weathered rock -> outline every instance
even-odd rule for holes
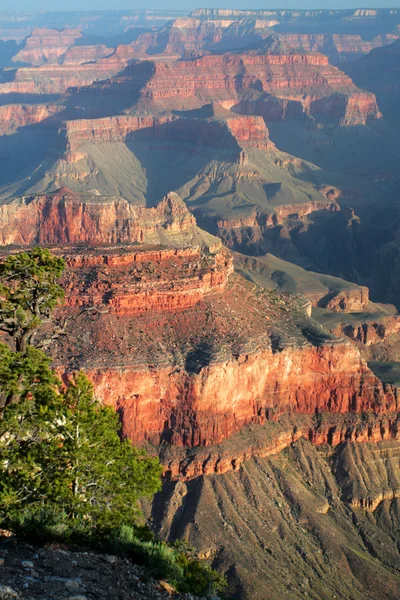
[[[24,47],[14,57],[12,61],[31,64],[33,66],[37,66],[48,63],[57,63],[60,58],[74,43],[78,39],[83,35],[79,30],[69,29],[65,29],[61,31],[42,28],[43,29],[34,29],[29,37],[25,41]]]
[[[10,134],[18,128],[45,122],[47,126],[53,127],[57,125],[57,115],[65,109],[62,106],[54,104],[36,104],[32,105],[26,104],[9,104],[0,106],[0,135]]]
[[[21,198],[0,206],[0,219],[3,224],[1,243],[5,245],[15,244],[28,245],[38,244],[50,245],[84,243],[92,246],[98,244],[147,242],[160,243],[164,236],[173,243],[173,238],[188,234],[188,240],[201,236],[197,234],[195,221],[184,204],[176,194],[170,193],[156,208],[148,209],[131,205],[121,198],[105,198],[91,194],[83,195],[77,194],[63,187],[51,194]]]

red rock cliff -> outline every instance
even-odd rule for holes
[[[299,102],[305,112],[309,112],[313,102],[326,98],[333,104],[340,96],[343,106],[339,121],[344,125],[364,123],[369,118],[378,118],[380,114],[373,94],[359,91],[349,77],[328,63],[327,57],[317,53],[307,54],[227,55],[219,56],[206,56],[199,59],[165,63],[154,63],[154,73],[141,90],[142,101],[169,104],[173,100],[184,106],[185,100],[207,98],[217,101],[240,101],[245,93],[257,100],[261,92],[289,101]],[[332,118],[337,117],[337,108],[332,107]],[[323,109],[321,104],[320,112],[327,112],[327,108]],[[336,100],[329,100],[332,95]]]
[[[76,194],[65,188],[51,194],[18,198],[9,203],[0,206],[0,221],[2,225],[0,240],[2,245],[32,245],[36,244],[51,245],[83,243],[91,245],[115,243],[158,242],[159,232],[172,236],[195,231],[195,221],[184,204],[176,194],[171,193],[155,208],[149,209],[132,205],[120,198],[104,198],[100,196],[82,195]]]
[[[63,107],[53,104],[36,104],[32,105],[26,104],[9,104],[0,106],[0,135],[10,134],[18,128],[39,123],[45,121],[50,125],[55,126],[56,120],[52,118],[63,111]]]
[[[85,142],[100,143],[107,142],[126,141],[135,135],[135,139],[148,139],[173,142],[184,142],[196,145],[236,150],[250,146],[263,149],[267,149],[273,146],[269,139],[269,132],[262,118],[257,116],[239,116],[232,113],[228,117],[221,119],[207,119],[183,118],[171,116],[145,116],[141,117],[131,116],[122,116],[88,120],[84,119],[65,122],[62,132],[66,139],[67,148],[69,152],[74,152]]]

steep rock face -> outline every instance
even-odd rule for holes
[[[55,104],[36,104],[32,105],[26,104],[12,104],[0,106],[0,135],[10,134],[18,128],[46,121],[50,125],[54,126],[57,121],[52,118],[63,111],[63,107]]]
[[[68,323],[68,338],[59,340],[51,349],[61,371],[83,367],[93,382],[98,396],[120,412],[125,433],[134,441],[168,442],[176,446],[208,446],[221,442],[250,423],[261,424],[291,414],[312,416],[321,412],[351,414],[375,413],[383,416],[399,409],[397,395],[390,387],[386,389],[367,367],[356,348],[349,343],[332,339],[305,314],[304,298],[288,297],[265,292],[236,276],[227,284],[232,266],[223,256],[206,259],[192,253],[143,254],[139,262],[133,249],[119,258],[104,249],[97,260],[80,258],[79,251],[67,256],[69,270],[65,277],[68,306],[61,312],[74,318]],[[77,334],[83,327],[85,336]],[[308,435],[309,429],[304,429],[301,434]]]
[[[339,294],[336,290],[319,300],[318,305],[334,312],[354,312],[359,311],[361,312],[367,308],[369,301],[369,291],[367,287],[363,286],[354,286],[352,289],[342,290]]]
[[[400,330],[400,321],[398,317],[390,317],[390,316],[375,322],[370,321],[360,324],[343,324],[341,328],[342,333],[351,339],[367,346],[370,346],[384,341],[391,336],[398,334]]]
[[[338,455],[345,444],[377,444],[384,442],[398,444],[400,440],[400,421],[398,412],[383,414],[366,413],[362,418],[354,413],[332,413],[320,412],[314,416],[297,414],[286,415],[278,419],[273,418],[264,422],[253,422],[220,443],[211,446],[187,448],[171,445],[162,449],[161,455],[165,469],[164,473],[166,478],[186,482],[202,476],[217,475],[240,471],[247,461],[278,455],[301,440],[306,440],[317,446],[328,446],[332,449],[338,447]],[[371,488],[369,496],[364,487],[364,494],[375,508],[383,498],[378,494],[374,498],[374,492]],[[354,505],[360,507],[362,502],[355,498]],[[368,501],[364,501],[364,507],[368,507]],[[386,386],[387,392],[392,388]]]
[[[77,46],[68,49],[62,57],[62,65],[81,65],[85,63],[97,61],[103,58],[108,57],[114,53],[114,48],[109,48],[103,44],[97,44],[99,45],[87,46]]]
[[[133,137],[143,140],[153,140],[175,142],[184,142],[204,146],[235,150],[240,148],[253,147],[265,150],[273,146],[269,139],[268,129],[261,117],[251,117],[231,115],[225,118],[198,119],[194,118],[182,118],[174,116],[147,116],[143,117],[129,116],[112,117],[93,120],[86,120],[66,121],[62,132],[65,136],[68,151],[73,152],[79,149],[80,145],[86,142],[95,143],[103,143],[121,141],[126,141]]]
[[[62,95],[70,88],[89,86],[92,82],[109,78],[123,70],[134,58],[135,54],[131,46],[125,45],[120,45],[113,51],[109,52],[107,48],[94,46],[90,51],[83,49],[83,55],[79,54],[82,48],[78,47],[72,49],[70,54],[66,53],[64,59],[60,58],[57,62],[44,63],[35,67],[22,67],[15,70],[12,77],[8,77],[6,82],[0,84],[0,94],[47,95]],[[99,55],[98,59],[89,58],[92,53]]]
[[[180,55],[195,53],[201,50],[208,45],[220,39],[222,30],[220,23],[203,21],[190,18],[181,17],[173,21],[153,34],[142,34],[136,41],[132,43],[132,47],[137,51],[149,54]]]
[[[311,103],[310,108],[310,114],[321,119],[327,118],[328,122],[339,123],[340,125],[349,126],[363,123],[369,118],[378,118],[382,115],[377,108],[376,100],[374,96],[360,92],[347,96],[343,94],[335,94],[325,98],[318,99]]]
[[[211,230],[221,238],[225,246],[243,253],[257,255],[269,252],[280,255],[276,250],[281,250],[283,254],[292,244],[288,227],[288,223],[296,223],[306,221],[314,213],[335,213],[339,211],[339,206],[328,198],[325,200],[276,206],[273,211],[255,211],[247,217],[239,218],[215,219],[209,225]]]
[[[33,66],[37,66],[48,63],[57,63],[60,57],[65,54],[68,48],[74,45],[75,41],[83,35],[79,30],[69,29],[65,29],[61,31],[43,28],[41,29],[34,29],[29,37],[26,39],[24,48],[22,49],[14,56],[13,61],[18,62],[31,64]]]
[[[243,463],[237,471],[197,478],[185,483],[180,481],[167,483],[153,504],[152,513],[158,533],[167,539],[184,539],[227,574],[229,583],[228,598],[250,600],[279,600],[284,597],[294,600],[306,597],[315,600],[348,599],[395,600],[399,593],[398,519],[399,442],[389,441],[376,444],[342,444],[336,452],[319,452],[308,442],[297,440],[276,456],[258,457]],[[376,498],[375,510],[366,512],[357,508],[356,498]]]
[[[132,251],[123,255],[109,250],[103,255],[88,253],[84,256],[67,256],[67,264],[71,271],[71,276],[66,287],[68,294],[67,304],[71,307],[99,306],[105,302],[108,314],[115,314],[119,316],[128,316],[161,311],[170,311],[187,309],[196,305],[209,293],[219,293],[225,289],[229,277],[233,271],[231,259],[220,251],[207,260],[201,255],[199,248],[188,248],[184,249],[142,249],[136,252]],[[105,270],[112,271],[112,280],[107,282],[101,279],[101,273]],[[179,277],[172,283],[169,275],[171,269],[179,270]],[[145,272],[148,264],[154,265],[151,270],[151,277]],[[125,276],[129,268],[129,277]]]
[[[148,33],[142,34],[136,41],[131,44],[135,50],[141,53],[186,56],[203,55],[210,51],[230,51],[251,46],[258,43],[271,31],[270,27],[277,24],[277,20],[237,19],[197,19],[191,18],[178,18],[168,24],[157,32],[152,34]]]
[[[133,372],[117,372],[89,369],[88,373],[95,385],[97,393],[108,403],[116,407],[122,413],[124,431],[135,443],[147,439],[157,443],[164,439],[175,445],[200,446],[215,444],[221,442],[250,423],[263,423],[271,414],[274,418],[293,413],[314,415],[316,411],[337,413],[392,412],[399,410],[397,397],[391,392],[384,394],[380,383],[363,364],[356,349],[346,345],[319,348],[288,348],[277,354],[268,349],[252,355],[247,354],[221,364],[214,364],[204,368],[195,376],[183,372],[174,374],[169,370],[159,369],[155,381],[148,370]],[[288,435],[289,444],[292,438],[291,431]],[[339,434],[337,444],[342,438]]]
[[[314,101],[340,93],[344,107],[340,119],[343,124],[354,124],[363,123],[370,118],[378,118],[380,115],[373,95],[357,90],[350,78],[328,63],[328,58],[320,54],[288,54],[206,56],[199,59],[168,63],[154,63],[154,73],[140,93],[143,101],[168,103],[174,99],[180,104],[184,98],[193,99],[207,96],[216,100],[240,100],[244,93],[256,95],[261,92],[289,100],[300,102],[305,112],[309,112]],[[333,109],[331,117],[335,119],[338,109]],[[320,110],[324,112],[323,104]]]
[[[385,117],[393,120],[397,123],[399,123],[398,101],[400,97],[400,69],[399,65],[400,47],[400,40],[398,40],[388,46],[374,50],[367,56],[353,63],[346,64],[346,71],[354,80],[359,85],[366,89],[373,91],[376,95],[378,99],[380,107]]]
[[[78,71],[74,65],[66,65],[50,64],[34,68],[19,68],[15,71],[13,80],[0,84],[0,94],[37,95],[49,96],[56,95],[60,95],[66,92],[68,88],[89,85],[96,79],[96,69],[93,65],[87,66],[81,66]],[[107,74],[102,71],[100,77]]]
[[[117,243],[158,242],[158,231],[165,231],[165,235],[195,230],[195,221],[177,195],[172,193],[155,208],[149,209],[133,206],[121,198],[104,198],[97,196],[76,194],[65,188],[48,195],[24,197],[0,206],[0,218],[2,225],[1,245],[32,245],[37,244],[50,245],[83,243],[91,245]]]
[[[366,55],[374,49],[387,45],[395,41],[399,37],[394,34],[379,35],[369,40],[363,39],[361,35],[341,34],[292,34],[286,33],[284,36],[285,41],[294,49],[310,52],[320,52],[327,55],[333,64],[340,63],[349,60],[354,60],[362,56]]]

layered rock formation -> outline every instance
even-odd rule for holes
[[[218,475],[212,474],[186,482],[170,482],[153,506],[152,516],[159,534],[170,539],[184,539],[226,573],[229,581],[228,598],[265,600],[266,589],[270,600],[278,600],[284,596],[292,600],[305,597],[315,600],[348,599],[363,600],[367,597],[376,600],[395,600],[399,592],[398,574],[399,566],[397,543],[398,539],[399,475],[399,444],[393,440],[374,444],[343,444],[335,451],[318,451],[308,442],[297,440],[276,456],[258,457],[246,461],[237,470]],[[248,436],[250,443],[257,444],[255,426]],[[243,441],[243,435],[235,443]]]
[[[37,66],[48,63],[57,63],[61,56],[63,56],[66,52],[83,34],[78,30],[70,29],[65,29],[61,31],[48,29],[34,29],[29,37],[25,41],[24,48],[19,51],[13,58],[13,62],[27,63],[33,66]]]
[[[245,93],[256,98],[262,93],[294,101],[299,102],[305,112],[331,112],[331,116],[344,124],[355,124],[364,123],[370,118],[376,118],[380,116],[374,96],[358,90],[350,79],[334,67],[329,65],[327,57],[320,54],[303,54],[234,55],[214,56],[207,56],[194,60],[189,60],[172,63],[154,63],[154,73],[140,92],[143,103],[162,103],[167,106],[178,105],[179,107],[201,105],[201,99],[208,98],[213,101],[224,102],[224,107],[231,108]],[[334,106],[343,102],[341,109]],[[333,100],[320,100],[334,96]]]
[[[121,198],[107,198],[91,194],[79,195],[64,187],[48,195],[23,197],[0,206],[0,218],[2,225],[1,245],[36,245],[80,244],[95,245],[121,243],[162,243],[166,241],[173,246],[175,236],[178,243],[181,236],[188,236],[188,241],[202,238],[197,230],[195,221],[179,198],[173,192],[154,209],[133,206]]]
[[[398,600],[397,549],[399,411],[398,377],[383,378],[377,361],[398,360],[400,321],[395,308],[370,303],[367,286],[372,282],[372,300],[396,300],[398,273],[398,209],[379,204],[380,190],[397,172],[396,134],[388,132],[372,93],[360,89],[316,50],[328,51],[330,60],[357,54],[398,36],[396,11],[234,11],[202,12],[166,24],[167,14],[141,13],[51,16],[16,55],[32,66],[1,71],[0,90],[0,239],[3,254],[40,244],[65,257],[65,305],[56,310],[55,321],[65,335],[53,336],[47,323],[39,333],[65,383],[77,369],[84,369],[94,383],[97,398],[118,410],[124,435],[159,452],[165,467],[166,488],[153,506],[153,519],[162,535],[186,539],[228,573],[230,598],[264,600],[266,585],[271,599],[288,598]],[[233,256],[239,273],[233,273],[232,258],[220,241],[253,256]],[[139,34],[126,28],[154,22],[163,27]],[[115,32],[113,39],[77,35],[76,28],[90,33]],[[198,228],[195,218],[219,239]],[[240,53],[214,54],[239,47]]]
[[[67,151],[72,153],[79,150],[84,143],[104,143],[126,141],[131,139],[142,140],[167,141],[178,144],[181,142],[225,150],[236,150],[251,147],[264,150],[274,147],[269,138],[268,129],[261,117],[255,117],[239,116],[227,111],[222,111],[209,119],[199,119],[187,117],[169,116],[148,116],[144,117],[128,116],[111,117],[102,119],[65,121],[62,132],[65,136]]]
[[[104,44],[96,44],[98,45],[78,46],[69,48],[62,57],[61,61],[63,65],[81,65],[90,62],[92,63],[101,59],[109,56],[114,53],[114,48],[109,48]]]
[[[65,62],[43,64],[37,67],[25,67],[17,68],[10,78],[9,76],[6,82],[0,84],[0,94],[39,95],[47,96],[64,94],[70,88],[88,86],[94,81],[111,77],[124,69],[134,57],[134,52],[130,46],[118,46],[111,54],[105,49],[100,48],[100,58],[96,60],[86,60],[87,52],[81,58],[82,62],[73,59],[78,52],[75,51],[65,57]]]
[[[372,52],[367,56],[357,61],[346,66],[346,71],[356,82],[359,85],[366,89],[373,91],[377,96],[380,107],[386,117],[399,124],[398,107],[398,101],[400,97],[400,70],[399,65],[400,45],[400,41],[397,41],[392,44],[383,48],[377,49]]]
[[[49,126],[55,127],[58,122],[56,117],[63,111],[63,107],[55,104],[36,104],[32,105],[26,104],[12,104],[0,106],[0,135],[4,135],[9,134],[22,127],[44,122]]]
[[[191,288],[190,295],[197,301],[192,307],[183,300],[185,284],[174,281],[172,297],[181,301],[168,300],[163,281],[169,272],[180,272],[183,280],[186,269],[179,266],[179,255],[167,255],[169,262],[145,268],[139,265],[138,275],[164,270],[164,277],[146,289],[145,282],[128,285],[111,259],[82,267],[78,274],[70,273],[68,288],[69,304],[96,307],[102,312],[106,308],[107,315],[81,321],[89,337],[80,341],[73,355],[85,357],[81,365],[87,370],[100,397],[120,411],[125,432],[135,443],[147,439],[155,443],[165,440],[175,445],[202,446],[221,442],[248,424],[275,420],[286,414],[345,413],[385,413],[398,411],[397,395],[389,389],[385,391],[360,358],[358,351],[348,343],[334,343],[305,316],[293,317],[297,304],[277,296],[257,298],[248,286],[239,280],[221,293],[223,281],[216,273],[207,285],[207,275],[201,275],[201,288]],[[61,341],[57,351],[58,360],[65,364],[71,350]],[[143,312],[145,298],[153,312],[137,316],[132,328],[126,320],[129,315]],[[160,315],[155,312],[157,308],[186,308],[183,312]],[[215,292],[206,300],[198,295],[201,289]],[[195,257],[182,255],[192,270]],[[236,322],[238,329],[235,342],[230,333]],[[115,284],[110,286],[102,272],[103,268]],[[147,344],[141,334],[152,331]],[[75,282],[84,281],[84,289],[77,289]],[[130,347],[138,349],[134,356],[129,356]],[[67,259],[73,269],[80,263]],[[147,364],[148,356],[152,357],[152,368]],[[69,336],[76,338],[73,325]],[[135,268],[129,274],[135,282]],[[137,261],[126,256],[125,263]]]
[[[80,196],[68,190],[60,190],[51,195],[18,199],[1,207],[3,244],[71,245],[76,247],[63,250],[68,266],[65,281],[67,306],[61,311],[72,318],[68,325],[68,338],[55,343],[52,350],[60,369],[83,367],[91,377],[102,400],[120,410],[125,433],[136,443],[146,439],[156,443],[166,440],[174,445],[203,446],[221,442],[250,423],[274,421],[287,414],[314,415],[322,412],[387,414],[398,410],[397,393],[383,386],[367,367],[354,347],[329,337],[305,313],[307,306],[301,298],[281,296],[275,292],[263,292],[236,276],[230,281],[232,262],[222,251],[218,241],[197,229],[193,218],[178,198],[171,194],[155,209],[135,207],[120,199]],[[81,250],[76,245],[99,246],[98,250]],[[158,244],[162,247],[131,246],[138,243]],[[338,443],[343,438],[331,436],[331,443]],[[162,249],[165,244],[179,249]],[[309,428],[301,432],[309,437]]]
[[[368,54],[374,49],[391,44],[398,38],[398,35],[392,34],[380,35],[371,39],[363,39],[362,35],[316,34],[288,34],[284,35],[285,40],[293,49],[302,50],[308,52],[320,52],[327,55],[333,64],[354,60]]]
[[[139,9],[124,11],[113,10],[109,11],[55,11],[51,12],[35,11],[26,11],[18,14],[11,12],[0,12],[1,19],[0,40],[16,40],[20,42],[30,35],[35,28],[62,29],[66,27],[78,30],[88,34],[102,36],[122,35],[131,28],[149,29],[153,27],[161,27],[173,19],[187,15],[187,11]]]

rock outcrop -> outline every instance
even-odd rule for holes
[[[294,49],[310,52],[320,52],[327,55],[332,63],[335,64],[357,59],[368,54],[374,49],[393,43],[399,37],[395,34],[390,34],[378,35],[371,39],[363,39],[362,35],[340,34],[292,34],[286,33],[284,36],[285,41]]]
[[[118,251],[103,249],[96,260],[65,252],[69,267],[65,282],[69,308],[63,313],[74,316],[69,327],[68,343],[61,340],[53,347],[54,357],[61,369],[83,367],[94,383],[97,395],[120,412],[125,434],[137,443],[147,440],[157,444],[165,440],[175,446],[208,446],[221,442],[251,423],[262,424],[292,414],[312,416],[324,412],[335,414],[386,414],[398,411],[397,393],[390,388],[386,389],[367,367],[354,346],[326,335],[305,313],[304,300],[264,292],[260,295],[258,289],[236,276],[226,285],[232,264],[221,255],[206,261],[194,253],[173,252],[142,254],[132,249],[118,257]],[[76,327],[87,334],[78,340]],[[309,437],[310,426],[301,433]],[[82,309],[90,310],[78,317]],[[336,444],[343,438],[338,434]],[[70,339],[77,340],[71,347]]]
[[[201,104],[201,99],[208,98],[212,101],[223,101],[229,109],[244,96],[257,99],[261,93],[300,103],[304,112],[329,114],[334,121],[346,125],[364,124],[368,119],[378,118],[380,114],[373,94],[359,91],[350,79],[340,71],[328,63],[328,58],[318,53],[300,54],[287,54],[205,56],[198,59],[168,63],[154,62],[154,72],[140,92],[143,103],[153,103],[167,106],[174,105],[191,107]]]
[[[59,59],[63,56],[70,47],[74,45],[75,41],[82,37],[82,33],[78,30],[72,29],[65,29],[61,31],[42,28],[44,29],[34,29],[31,34],[25,41],[24,47],[14,56],[13,62],[26,63],[34,66],[38,66],[48,63],[57,63]]]
[[[400,39],[383,48],[378,48],[366,56],[353,63],[346,64],[346,71],[355,81],[359,85],[366,89],[370,90],[377,96],[381,110],[386,118],[391,119],[396,123],[399,123],[398,110],[398,103],[400,96],[400,69],[399,65],[400,47]]]
[[[334,451],[328,448],[317,449],[306,440],[293,441],[283,452],[272,456],[258,456],[245,462],[235,471],[199,477],[187,482],[168,482],[154,504],[152,514],[158,533],[168,539],[184,539],[204,556],[209,556],[227,573],[229,583],[228,598],[265,600],[265,589],[270,600],[291,599],[309,597],[317,600],[329,600],[333,597],[378,600],[395,600],[399,593],[398,573],[399,565],[397,542],[399,496],[399,442],[391,440],[368,444],[343,443]],[[256,427],[246,435],[247,440],[256,445],[258,440],[251,437]],[[236,445],[243,441],[244,435],[235,440]]]
[[[22,538],[18,538],[8,531],[2,530],[0,538],[0,550],[3,556],[2,573],[0,592],[2,600],[24,600],[28,597],[32,600],[39,600],[45,596],[66,600],[72,597],[82,600],[89,595],[95,600],[104,596],[112,598],[117,593],[138,600],[189,600],[187,594],[178,594],[171,585],[163,580],[157,581],[149,570],[124,557],[91,551],[86,547],[74,547],[66,545],[61,548],[53,544],[38,544],[33,546]],[[24,592],[29,585],[29,596]]]
[[[61,61],[63,65],[82,65],[91,62],[91,63],[110,56],[114,53],[114,48],[109,48],[103,44],[96,44],[98,45],[76,46],[68,49],[62,57]]]
[[[39,123],[46,122],[46,125],[54,127],[60,122],[57,116],[65,109],[61,105],[51,104],[9,104],[0,106],[0,135],[4,135],[9,134],[20,128]]]
[[[131,205],[121,198],[106,198],[92,194],[78,195],[65,187],[49,194],[19,198],[0,206],[0,220],[2,224],[1,245],[46,245],[85,244],[91,246],[104,244],[125,243],[161,243],[166,240],[173,245],[174,236],[197,235],[196,222],[187,210],[184,204],[176,194],[170,193],[156,208],[150,209]]]
[[[107,79],[120,72],[135,59],[135,53],[130,45],[120,45],[114,50],[109,51],[105,46],[95,46],[81,49],[80,47],[73,48],[56,62],[45,62],[36,67],[32,66],[16,68],[14,72],[9,72],[6,81],[0,84],[0,94],[36,95],[51,96],[64,94],[71,88],[77,88],[88,86],[94,81]]]
[[[172,193],[153,209],[132,206],[120,199],[78,195],[64,189],[45,196],[22,198],[1,206],[2,244],[66,246],[63,252],[68,266],[64,281],[67,305],[60,312],[73,318],[68,322],[68,339],[53,343],[52,352],[61,372],[82,366],[94,382],[97,395],[120,412],[124,431],[133,441],[169,442],[178,446],[208,446],[221,442],[251,423],[261,424],[294,414],[310,416],[324,412],[335,414],[387,414],[399,410],[396,391],[385,388],[366,366],[355,347],[326,335],[305,313],[304,299],[265,292],[232,274],[232,261],[222,250],[218,241],[197,229],[193,218],[179,199]]]
[[[89,120],[82,119],[64,122],[62,133],[65,137],[67,152],[72,153],[79,151],[80,146],[86,142],[95,143],[105,143],[123,141],[127,141],[131,139],[142,140],[149,140],[174,143],[178,144],[182,142],[195,145],[234,151],[251,147],[264,150],[275,147],[269,139],[269,133],[264,121],[260,116],[241,116],[224,111],[222,115],[217,114],[213,117],[204,119],[187,117],[169,116],[123,116]]]

